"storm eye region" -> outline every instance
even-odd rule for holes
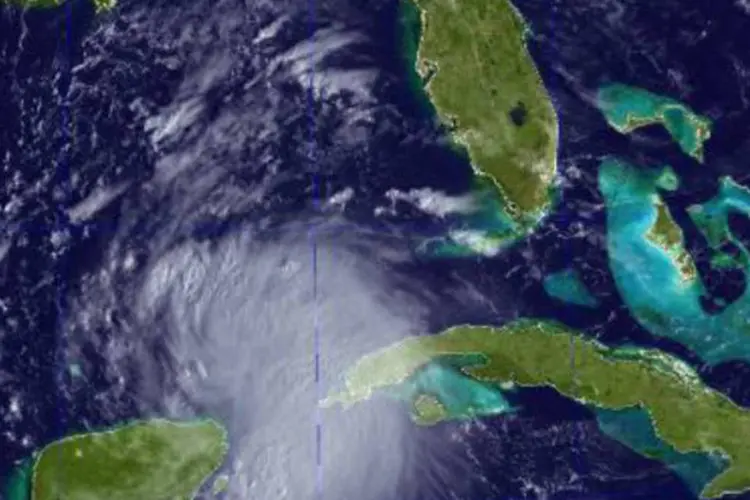
[[[423,429],[417,428],[397,401],[375,400],[352,410],[325,409],[319,404],[329,389],[337,385],[346,366],[368,352],[404,338],[422,328],[425,308],[417,298],[389,289],[387,256],[398,253],[357,242],[356,248],[335,239],[319,241],[314,253],[307,238],[295,235],[261,240],[245,233],[208,247],[193,242],[165,255],[151,268],[140,295],[142,310],[167,309],[165,348],[175,388],[165,389],[162,397],[178,418],[185,412],[207,413],[226,425],[230,443],[228,457],[221,471],[228,479],[225,491],[229,498],[287,499],[351,499],[374,500],[419,498],[421,486],[415,478],[445,476],[446,464],[458,459]]]

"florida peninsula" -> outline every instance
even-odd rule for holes
[[[501,210],[498,217],[506,222],[506,237],[515,238],[527,232],[547,212],[553,201],[552,186],[556,172],[557,118],[549,96],[526,45],[526,36],[530,32],[520,14],[509,1],[457,0],[403,0],[403,9],[420,17],[421,35],[418,44],[409,43],[406,51],[417,50],[413,59],[417,71],[426,85],[426,93],[441,122],[449,128],[453,140],[465,148],[475,172],[492,180],[499,193]]]
[[[468,379],[506,390],[510,388],[548,387],[596,411],[645,411],[656,436],[677,453],[719,454],[726,464],[703,484],[700,493],[703,498],[714,498],[726,493],[750,489],[750,450],[742,436],[750,435],[750,412],[736,405],[727,397],[705,385],[689,366],[675,357],[652,349],[608,347],[560,324],[539,320],[524,319],[500,327],[478,326],[458,326],[438,334],[412,337],[365,356],[345,373],[343,391],[331,394],[321,405],[328,406],[339,403],[345,407],[367,399],[377,391],[387,391],[408,382],[409,378],[428,365],[445,357],[461,360],[460,370]],[[416,395],[413,411],[433,424],[450,416],[433,394]],[[649,450],[635,450],[649,456]]]

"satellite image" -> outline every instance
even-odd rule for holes
[[[750,500],[750,115],[750,0],[0,0],[0,500]]]

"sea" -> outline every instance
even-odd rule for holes
[[[256,225],[272,230],[301,217],[328,234],[370,242],[398,240],[408,246],[448,231],[455,222],[388,198],[387,193],[422,189],[457,197],[472,189],[472,171],[466,157],[452,149],[431,108],[409,74],[402,7],[396,0],[321,0],[277,2],[142,2],[123,0],[113,13],[96,14],[87,1],[75,0],[48,11],[24,11],[14,6],[0,6],[0,153],[5,181],[0,197],[0,474],[8,479],[36,448],[82,428],[100,428],[143,416],[144,406],[128,388],[114,392],[106,357],[85,343],[86,391],[74,382],[68,358],[71,321],[82,322],[75,310],[84,278],[107,270],[113,245],[131,250],[136,267],[186,241],[217,241]],[[708,384],[744,406],[750,406],[750,366],[737,362],[708,367],[677,342],[656,338],[638,324],[617,292],[607,260],[605,206],[597,187],[597,167],[608,154],[646,168],[669,164],[680,176],[681,188],[665,197],[711,294],[730,299],[745,289],[746,276],[710,268],[706,244],[687,216],[686,207],[712,198],[723,175],[750,186],[746,160],[750,152],[750,77],[750,4],[744,1],[518,0],[514,2],[530,26],[529,48],[559,116],[558,181],[562,199],[533,232],[494,256],[432,257],[412,253],[392,266],[404,290],[429,291],[432,297],[424,327],[431,333],[460,323],[503,324],[521,316],[558,320],[610,345],[631,344],[656,347],[688,361]],[[448,440],[445,426],[419,431],[471,455],[474,470],[453,479],[466,500],[533,498],[558,499],[687,499],[696,497],[675,473],[657,461],[645,458],[599,432],[593,413],[548,389],[533,389],[518,395],[516,416],[487,417],[466,431],[463,445]],[[673,97],[714,122],[702,164],[683,154],[662,128],[652,125],[625,137],[609,128],[594,104],[597,87],[616,81]],[[208,102],[184,131],[156,139],[143,118],[176,100],[184,86],[185,70],[201,53],[203,47],[216,71],[189,82],[200,89],[205,82]],[[272,79],[278,91],[272,111],[236,119],[273,122],[280,139],[267,142],[262,126],[221,122],[223,105],[274,63],[286,68],[287,79]],[[544,292],[543,276],[573,268],[599,303],[594,308],[560,303]],[[298,71],[289,48],[279,57],[270,43],[292,47],[307,38],[313,39],[312,64]],[[201,163],[200,169],[163,159],[192,142],[203,148],[183,161]],[[741,242],[750,244],[750,224],[738,216],[730,224]],[[237,12],[227,19],[227,39],[202,18]],[[473,301],[452,294],[457,279],[486,300]],[[345,200],[329,218],[330,200],[344,192]],[[427,486],[412,498],[437,499]],[[217,135],[238,134],[229,141],[205,132],[215,126]],[[262,106],[268,102],[253,97],[241,105]],[[125,321],[114,308],[108,324]],[[416,474],[412,481],[428,484],[433,478]],[[326,68],[320,81],[310,69]],[[320,34],[341,33],[333,42]],[[271,166],[256,169],[261,159]],[[211,78],[225,82],[210,87]]]

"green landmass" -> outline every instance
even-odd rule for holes
[[[684,236],[682,230],[673,218],[667,205],[660,199],[654,200],[657,210],[657,215],[654,223],[645,234],[645,238],[650,242],[661,249],[676,265],[684,282],[690,282],[697,278],[698,274],[693,258],[686,249],[684,243]]]
[[[602,86],[598,92],[597,103],[609,124],[619,132],[625,134],[641,127],[653,124],[662,124],[685,153],[702,162],[704,153],[704,143],[710,138],[712,123],[708,118],[695,113],[686,106],[673,99],[655,94],[639,88],[616,83]]]
[[[448,413],[444,406],[435,396],[426,394],[419,394],[413,402],[414,406],[412,416],[416,422],[425,425],[431,425],[450,418]]]
[[[476,210],[463,216],[460,222],[451,229],[447,235],[433,238],[422,243],[418,250],[429,257],[444,258],[474,258],[478,255],[491,257],[496,255],[513,243],[524,230],[522,226],[506,214],[506,207],[504,201],[499,197],[496,184],[487,176],[476,176],[473,180],[471,193],[476,205]]]
[[[712,264],[718,267],[735,267],[746,268],[750,267],[750,254],[740,240],[732,234],[729,225],[729,215],[733,213],[750,215],[750,189],[739,184],[729,177],[724,177],[720,179],[718,194],[714,198],[702,204],[691,205],[688,209],[688,214],[706,239],[712,253],[711,260]],[[733,255],[726,252],[723,248],[729,244],[739,249],[738,255]]]
[[[686,248],[683,231],[674,219],[660,191],[675,191],[679,186],[679,180],[671,167],[667,166],[655,169],[651,168],[620,168],[620,161],[610,158],[603,162],[600,172],[607,171],[611,179],[607,181],[617,193],[611,197],[611,205],[607,213],[610,220],[607,233],[609,238],[621,238],[632,233],[643,240],[656,249],[678,270],[681,283],[686,285],[695,281],[698,275],[694,260]],[[614,221],[614,213],[622,211],[622,223]],[[642,229],[642,235],[633,232]],[[632,195],[627,189],[633,189]],[[622,208],[627,205],[628,211]]]
[[[115,7],[116,3],[116,0],[93,0],[93,2],[96,8],[97,12],[105,10],[109,10]]]
[[[205,480],[220,466],[228,450],[226,430],[214,420],[179,422],[156,419],[130,424],[108,431],[79,434],[52,443],[41,450],[35,458],[32,481],[32,500],[72,500],[95,499],[120,500],[146,499],[161,500],[191,500]]]
[[[747,320],[750,315],[750,286],[730,303],[716,302],[724,307],[720,311],[706,312],[703,301],[711,297],[699,274],[692,278],[672,255],[648,239],[648,234],[658,219],[659,191],[656,176],[652,169],[640,168],[610,156],[602,161],[599,170],[599,188],[605,201],[607,228],[606,235],[609,264],[618,292],[634,318],[653,335],[671,339],[690,349],[709,365],[738,360],[750,361],[750,325]],[[732,234],[727,217],[731,211],[750,216],[750,190],[725,177],[715,198],[689,208],[688,212],[709,243],[713,264],[733,265],[748,275],[750,269],[747,246]],[[687,253],[682,244],[678,251]],[[668,236],[670,231],[661,230],[663,235]]]
[[[9,4],[31,9],[41,9],[59,7],[64,3],[64,0],[4,0]],[[95,6],[97,12],[113,9],[116,4],[116,0],[91,0]]]
[[[229,476],[225,474],[220,474],[214,481],[211,490],[213,495],[216,496],[221,494],[225,492],[229,484]]]
[[[715,452],[705,453],[692,451],[685,453],[681,453],[660,438],[655,431],[648,411],[640,407],[633,407],[622,410],[611,410],[600,408],[594,409],[599,429],[605,434],[619,441],[642,455],[657,460],[665,465],[681,478],[694,494],[698,495],[709,482],[727,467],[726,458]]]
[[[460,368],[463,373],[474,380],[514,387],[551,387],[563,395],[594,408],[617,410],[640,407],[648,412],[656,434],[678,452],[721,453],[729,465],[701,491],[702,497],[713,498],[725,493],[750,488],[750,450],[743,436],[750,435],[750,413],[736,405],[724,395],[706,386],[689,366],[676,358],[655,350],[633,348],[621,349],[609,348],[562,325],[545,321],[519,320],[503,327],[458,326],[437,334],[409,338],[363,357],[345,375],[345,390],[331,395],[322,402],[323,407],[338,403],[345,407],[368,398],[375,392],[403,384],[420,368],[445,356],[461,356],[468,363]],[[441,412],[430,410],[434,420],[440,416]],[[422,403],[428,410],[434,403]]]
[[[56,7],[62,4],[62,0],[5,0],[6,3],[13,5],[17,5],[24,8],[51,8]]]
[[[451,129],[453,140],[464,147],[476,172],[491,178],[502,199],[503,217],[520,224],[521,232],[527,230],[545,214],[553,199],[552,185],[556,170],[557,124],[554,108],[525,44],[527,29],[520,15],[508,0],[415,0],[404,0],[405,17],[413,20],[415,4],[421,15],[421,38],[418,44],[408,38],[404,44],[406,51],[418,47],[416,65],[430,99],[443,123]]]

